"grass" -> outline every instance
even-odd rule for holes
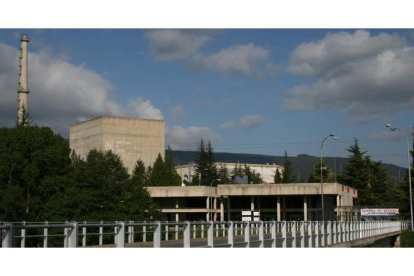
[[[402,232],[400,236],[400,246],[403,247],[414,247],[414,232],[412,231],[406,230]]]

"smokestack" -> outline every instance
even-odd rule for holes
[[[23,34],[21,38],[21,44],[19,62],[19,80],[18,101],[17,124],[20,125],[27,125],[28,121],[28,92],[29,94],[28,85],[28,43],[29,41],[27,35]]]

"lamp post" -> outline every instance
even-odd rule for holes
[[[398,130],[399,131],[403,134],[406,140],[407,148],[407,152],[408,168],[408,172],[409,188],[410,206],[411,226],[411,230],[414,231],[413,216],[413,210],[412,197],[411,178],[411,172],[410,153],[410,149],[409,144],[408,137],[405,131],[397,127],[393,127],[391,126],[393,125],[389,124],[384,125],[392,131]]]
[[[212,180],[212,181],[210,185],[211,187],[210,205],[210,210],[211,210],[212,209],[213,199],[213,191],[212,189],[214,181],[221,181],[221,179],[216,179]],[[213,213],[212,215],[211,211],[208,213],[210,214],[209,219],[211,222],[213,219]]]
[[[334,133],[332,133],[330,134],[324,138],[321,144],[320,151],[320,173],[321,199],[321,205],[322,221],[325,221],[325,215],[324,202],[323,183],[323,172],[322,163],[323,165],[322,156],[322,152],[323,146],[325,141],[329,138],[336,140],[339,138],[337,137],[336,137]]]

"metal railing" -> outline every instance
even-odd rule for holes
[[[0,223],[2,247],[85,247],[89,246],[98,247],[231,247],[279,247],[283,248],[290,247],[324,247],[342,243],[401,231],[409,228],[409,224],[404,221],[365,221],[345,222],[329,221],[325,222],[317,221],[283,221],[279,222],[273,221],[258,221],[242,222],[238,221],[220,222],[205,221],[161,222],[143,222],[125,221],[102,222],[44,222],[32,223],[24,222],[12,223],[8,222]]]

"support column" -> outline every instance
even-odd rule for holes
[[[307,211],[307,198],[308,197],[304,196],[304,207],[303,205],[304,211],[303,210],[304,214],[304,221],[306,222],[308,220]]]
[[[214,197],[213,200],[213,220],[216,221],[217,221],[217,211],[216,213],[217,205],[217,197]]]
[[[250,210],[253,211],[254,211],[255,207],[254,209],[254,197],[251,197],[250,206]]]
[[[221,197],[220,204],[220,221],[224,221],[224,199],[225,198]]]
[[[278,196],[277,199],[277,221],[280,222],[281,220],[281,203],[280,196]]]
[[[210,197],[207,197],[206,200],[206,221],[209,221],[210,219],[209,212],[210,214],[209,210],[210,212]]]

